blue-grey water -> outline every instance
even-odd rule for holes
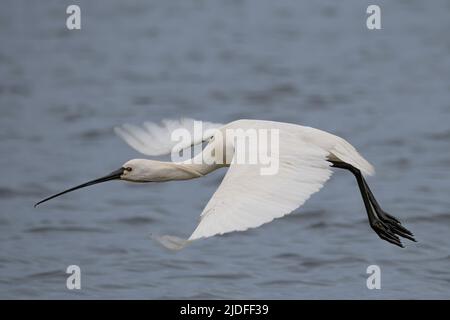
[[[0,14],[0,298],[12,299],[147,298],[271,298],[278,299],[389,298],[450,298],[450,5],[449,1],[269,1],[187,1],[40,1],[2,0]],[[268,119],[309,125],[341,135],[350,141],[375,165],[378,174],[368,180],[381,205],[414,232],[419,243],[406,242],[403,250],[379,239],[370,228],[353,176],[338,171],[323,189],[291,215],[250,231],[197,241],[180,252],[168,251],[150,238],[150,233],[189,236],[195,227],[200,213],[225,173],[221,170],[199,180],[161,184],[134,184],[113,182],[74,192],[34,209],[33,204],[45,196],[110,172],[130,158],[142,157],[113,134],[112,127],[125,122],[138,123],[186,116],[209,121],[226,122],[241,118]],[[371,31],[366,28],[367,5],[380,4],[382,29]],[[65,270],[70,264],[81,267],[81,290],[67,290]],[[80,5],[82,30],[66,30],[67,5]],[[366,267],[377,264],[381,269],[381,290],[366,289]]]

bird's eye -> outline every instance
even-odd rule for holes
[[[130,167],[126,167],[125,170],[129,172],[133,171],[132,170],[132,168]]]

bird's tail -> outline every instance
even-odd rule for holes
[[[352,145],[342,138],[337,137],[337,143],[331,151],[332,154],[340,160],[349,164],[361,170],[363,174],[370,175],[374,175],[375,171],[374,167],[362,156],[359,153]]]

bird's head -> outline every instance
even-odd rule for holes
[[[35,206],[69,192],[89,186],[100,183],[115,180],[123,180],[137,182],[147,182],[151,181],[152,171],[152,160],[140,159],[134,159],[128,161],[124,164],[118,169],[112,172],[107,175],[100,178],[95,179],[82,184],[71,188],[46,198],[36,203]]]
[[[134,182],[150,182],[152,177],[153,172],[156,170],[156,166],[157,161],[150,160],[146,159],[132,159],[123,164],[122,167],[123,171],[119,179]]]

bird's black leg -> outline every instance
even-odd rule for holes
[[[400,236],[410,240],[416,242],[413,233],[401,225],[401,222],[396,218],[382,210],[380,206],[376,200],[367,183],[363,177],[362,179],[366,188],[369,199],[373,206],[379,218],[384,222],[392,229],[393,229],[394,233]]]
[[[410,240],[415,241],[411,232],[402,226],[399,220],[383,211],[376,200],[367,183],[361,173],[360,170],[347,163],[338,161],[330,161],[334,167],[349,170],[356,178],[364,203],[368,216],[370,225],[380,238],[403,248],[403,246],[398,236],[406,238]]]

